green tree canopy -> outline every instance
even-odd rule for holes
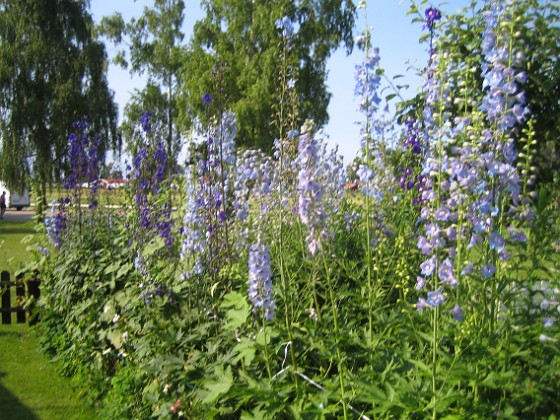
[[[67,165],[67,153],[68,135],[72,129],[72,123],[87,114],[89,124],[100,136],[102,154],[110,147],[120,148],[116,132],[117,111],[113,99],[113,92],[109,90],[106,77],[107,61],[104,45],[96,40],[92,34],[93,22],[88,10],[89,2],[84,0],[0,0],[0,127],[2,139],[0,174],[10,187],[21,187],[28,175],[32,174],[42,187],[43,194],[46,183],[59,180]]]
[[[178,113],[175,95],[182,48],[180,44],[184,36],[181,30],[184,18],[184,2],[180,0],[155,0],[152,8],[144,8],[142,16],[125,23],[120,12],[102,19],[98,29],[103,35],[116,44],[124,44],[126,48],[120,51],[114,59],[116,63],[129,70],[131,74],[146,75],[148,80],[144,89],[135,91],[130,101],[125,107],[125,116],[121,128],[127,143],[135,143],[134,129],[144,112],[150,111],[153,117],[152,121],[166,122],[153,127],[165,140],[170,163],[174,161],[180,149],[180,134],[175,128],[175,121]]]
[[[296,2],[292,0],[268,1],[236,0],[204,0],[202,4],[207,16],[195,24],[192,41],[184,60],[181,77],[182,123],[184,127],[191,127],[197,121],[204,120],[206,107],[201,103],[204,93],[219,94],[221,102],[236,114],[238,123],[238,144],[257,147],[266,150],[271,148],[275,135],[271,120],[271,110],[277,98],[278,80],[277,76],[281,58],[281,39],[274,23],[286,15],[294,22],[297,32],[292,41],[290,55],[296,77],[295,88],[297,92],[299,113],[297,124],[301,124],[306,118],[312,118],[320,127],[328,121],[327,108],[331,97],[326,84],[326,62],[332,52],[342,44],[349,54],[353,47],[352,31],[356,14],[355,6],[351,1],[329,0],[309,0]],[[213,70],[218,63],[224,64],[220,82],[221,92],[216,92],[216,80],[212,76]]]

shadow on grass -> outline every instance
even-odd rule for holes
[[[2,339],[4,337],[13,337],[17,338],[21,337],[21,333],[20,332],[12,331],[0,330],[0,339]],[[2,377],[6,375],[4,374],[6,373],[0,372],[0,381]],[[1,295],[3,293],[0,293],[0,297]]]
[[[35,234],[36,231],[32,222],[12,222],[4,224],[0,224],[0,234],[6,235],[11,234]]]
[[[0,420],[38,420],[38,417],[14,395],[2,385],[2,378],[7,374],[4,372],[0,372]]]

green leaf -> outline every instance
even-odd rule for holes
[[[215,401],[222,395],[229,391],[233,383],[233,377],[231,369],[231,365],[226,367],[225,372],[221,367],[217,366],[216,369],[216,375],[218,380],[205,382],[204,386],[208,392],[206,394],[203,398],[203,403],[211,403]]]
[[[267,418],[268,418],[266,411],[261,411],[259,408],[255,409],[250,413],[249,413],[245,411],[243,412],[240,418],[242,420],[261,420]]]
[[[244,296],[237,292],[230,292],[224,297],[224,301],[222,302],[221,307],[230,308],[225,315],[227,321],[223,328],[226,330],[233,331],[245,323],[250,314],[250,306]]]
[[[114,262],[106,267],[104,271],[105,274],[110,274],[120,269],[120,267],[121,267],[119,262]]]
[[[418,337],[419,336],[423,339],[427,341],[428,342],[432,343],[433,341],[433,335],[431,334],[426,333],[419,331],[417,333]]]
[[[121,332],[113,330],[108,333],[108,338],[111,343],[116,349],[120,349],[121,348],[123,343],[122,336]]]
[[[236,307],[238,306],[240,301],[244,299],[243,295],[237,292],[230,292],[224,296],[223,301],[220,306],[220,307],[225,308]]]
[[[125,263],[127,264],[123,264],[119,269],[116,275],[117,278],[120,278],[128,274],[134,265],[131,263]]]
[[[410,359],[409,358],[409,362],[415,365],[416,365],[416,367],[420,369],[420,371],[426,372],[430,372],[431,370],[431,368],[424,363],[418,360]]]
[[[488,376],[482,381],[482,385],[491,388],[496,389],[498,386],[500,382],[500,376],[497,372],[493,371],[488,374]]]
[[[143,256],[146,257],[152,256],[154,254],[160,249],[164,247],[164,242],[163,238],[157,237],[155,237],[150,243],[146,245],[143,252]]]
[[[236,345],[233,349],[233,351],[239,353],[233,359],[234,363],[239,362],[242,358],[246,367],[250,366],[250,365],[253,360],[255,356],[256,350],[255,343],[248,339],[242,338],[240,343]]]

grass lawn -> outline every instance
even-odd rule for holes
[[[30,254],[27,250],[28,244],[21,243],[24,238],[30,239],[35,233],[34,222],[19,222],[11,221],[7,219],[2,219],[0,225],[0,242],[2,243],[0,247],[0,271],[8,270],[12,275],[22,264],[30,258]]]
[[[69,380],[58,375],[54,366],[39,350],[38,338],[32,329],[26,324],[14,324],[8,325],[0,325],[0,420],[36,420],[82,419],[87,420],[98,418],[94,411],[86,405],[71,387]],[[5,219],[0,222],[0,271],[6,270],[10,272],[12,279],[14,271],[30,257],[26,244],[22,243],[23,239],[35,233],[33,222],[16,222]],[[12,302],[15,302],[14,289],[12,288]],[[15,323],[15,313],[11,320]]]
[[[32,329],[25,324],[0,325],[0,420],[30,420],[39,419],[43,420],[76,419],[90,420],[97,417],[93,409],[85,405],[79,397],[71,387],[69,380],[58,375],[54,366],[39,351],[38,340]]]

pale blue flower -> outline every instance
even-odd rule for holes
[[[491,265],[490,263],[483,266],[481,272],[484,278],[488,279],[490,277],[494,275],[496,271],[496,267],[492,264]]]
[[[272,284],[271,263],[269,249],[267,246],[258,243],[252,245],[249,254],[248,264],[249,270],[249,288],[248,293],[254,307],[255,312],[260,309],[264,310],[266,319],[270,320],[274,317],[275,311],[275,303],[272,298]]]
[[[454,319],[458,321],[463,321],[464,317],[463,314],[463,310],[457,303],[451,311],[451,313]]]
[[[438,271],[438,276],[441,281],[445,284],[456,288],[458,282],[453,272],[453,265],[450,259],[446,258],[440,265]]]
[[[423,262],[420,266],[422,274],[426,276],[431,276],[433,273],[436,267],[436,257],[435,255]]]
[[[505,245],[505,241],[503,237],[500,235],[498,231],[494,231],[491,235],[488,236],[489,246],[490,249],[495,249],[499,250],[503,249]]]
[[[443,303],[446,300],[444,295],[443,294],[440,290],[436,290],[427,293],[427,298],[426,300],[429,305],[433,307],[436,307]]]

